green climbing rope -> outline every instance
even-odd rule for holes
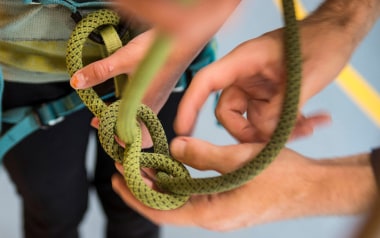
[[[301,62],[298,29],[292,0],[283,0],[285,27],[285,49],[287,72],[287,86],[281,117],[270,141],[258,155],[245,165],[233,172],[219,176],[206,178],[192,178],[183,165],[170,157],[166,136],[161,124],[155,114],[146,105],[140,105],[140,100],[146,88],[147,84],[157,68],[146,74],[136,73],[140,77],[134,77],[132,81],[143,81],[137,89],[128,82],[127,89],[123,94],[128,94],[129,99],[135,97],[139,100],[127,101],[117,101],[108,106],[101,100],[93,89],[78,90],[78,94],[86,105],[100,121],[98,133],[99,139],[106,152],[116,161],[123,164],[124,170],[124,175],[126,183],[136,198],[148,206],[157,209],[165,210],[174,209],[184,204],[192,194],[206,194],[222,192],[239,187],[263,171],[276,157],[285,144],[294,126],[298,110],[301,74]],[[101,10],[90,14],[79,23],[73,32],[68,44],[66,61],[70,76],[82,67],[82,56],[83,46],[90,33],[96,29],[100,30],[117,25],[119,21],[118,15],[109,10]],[[165,54],[155,54],[155,50],[162,45],[167,45],[167,41],[162,38],[157,40],[157,44],[149,52],[137,71],[150,70],[145,65],[164,60]],[[138,121],[142,121],[147,127],[151,135],[154,146],[154,153],[147,153],[141,152],[141,132]],[[157,169],[157,184],[163,192],[156,191],[147,186],[140,175],[140,171],[142,167]],[[125,123],[131,132],[125,149],[119,146],[115,140],[116,128],[117,123]],[[119,111],[132,115],[136,115],[136,119],[121,122],[117,122]],[[112,37],[118,37],[111,32]]]

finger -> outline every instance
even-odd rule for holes
[[[319,113],[306,117],[302,115],[298,118],[295,127],[291,135],[290,140],[293,140],[313,134],[315,128],[324,125],[329,124],[331,121],[331,116],[327,113]]]
[[[115,53],[108,57],[90,64],[77,71],[72,77],[70,81],[71,86],[75,89],[85,89],[101,83],[113,77],[121,74],[125,72],[125,71],[129,71],[129,66],[123,58],[118,58],[120,54]]]
[[[190,166],[200,170],[214,170],[223,173],[231,172],[242,166],[251,159],[263,148],[263,144],[242,144],[222,146],[217,146],[194,138],[186,137],[177,137],[171,142],[170,149],[174,158]]]
[[[126,45],[115,52],[111,55],[101,60],[92,63],[84,67],[76,72],[72,77],[70,81],[71,86],[76,89],[83,89],[88,88],[101,83],[111,78],[121,74],[128,74],[132,72],[136,67],[146,52],[146,51],[152,40],[155,33],[151,30],[140,35],[135,38]]]
[[[254,137],[255,130],[251,123],[247,119],[244,115],[246,114],[247,108],[248,97],[242,90],[237,87],[232,86],[227,88],[222,92],[215,110],[215,114],[218,120],[231,135],[235,138],[241,142],[251,142]]]
[[[145,183],[150,187],[155,189],[157,188],[154,183],[155,171],[152,169],[146,168],[142,168],[141,171],[141,175]],[[115,166],[118,172],[122,175],[124,174],[124,169],[123,165],[117,162],[115,162]],[[124,182],[125,184],[125,181]]]
[[[155,184],[156,180],[155,176],[156,174],[156,170],[149,168],[141,168],[141,175],[145,183],[151,188],[157,191],[162,192],[162,190]]]
[[[124,173],[124,169],[122,165],[123,164],[121,164],[117,162],[115,162],[115,166],[119,173],[122,174]]]
[[[236,65],[236,62],[231,62],[229,57],[225,57],[207,66],[198,72],[193,79],[189,87],[186,91],[179,105],[177,115],[174,124],[175,131],[181,135],[189,135],[192,130],[199,112],[205,102],[211,93],[227,87],[230,85],[239,77],[238,72],[240,72],[240,66],[235,67],[231,67],[230,63]],[[233,56],[231,60],[234,60]]]

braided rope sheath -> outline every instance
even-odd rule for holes
[[[93,113],[100,119],[99,133],[99,139],[104,149],[114,160],[123,164],[125,181],[132,192],[141,202],[153,208],[163,210],[174,209],[184,204],[191,194],[207,194],[221,192],[233,189],[245,183],[260,173],[273,161],[285,144],[294,126],[298,110],[298,105],[301,75],[301,60],[299,47],[297,22],[295,18],[293,0],[283,0],[285,20],[285,44],[287,71],[287,87],[281,117],[269,143],[259,154],[244,166],[233,172],[221,176],[206,178],[191,178],[184,166],[170,157],[166,136],[161,124],[155,114],[146,106],[142,105],[138,106],[137,116],[148,128],[154,143],[154,153],[147,153],[141,152],[141,131],[137,121],[128,121],[124,123],[133,123],[136,131],[135,140],[124,149],[120,147],[114,139],[115,133],[115,127],[120,105],[120,100],[107,107],[99,98],[92,89],[78,90],[78,94]],[[118,17],[110,10],[101,10],[89,15],[81,21],[73,32],[68,45],[67,58],[67,67],[71,75],[83,67],[81,59],[84,41],[93,30],[104,25],[117,25]],[[153,168],[157,170],[157,185],[168,193],[162,193],[149,188],[144,182],[140,174],[141,167]]]

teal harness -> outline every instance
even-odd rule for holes
[[[16,108],[2,112],[2,97],[4,89],[4,79],[0,70],[0,155],[0,162],[8,151],[30,134],[40,129],[46,129],[63,121],[65,117],[83,108],[84,106],[76,91],[64,97],[35,106],[28,106]],[[182,75],[173,91],[174,92],[182,92],[187,86],[191,78],[202,68],[215,60],[215,42],[211,41],[201,52]],[[101,8],[110,6],[110,2],[98,1],[85,1],[59,0],[24,0],[24,4],[45,4],[43,5],[57,4],[62,5],[68,8],[75,14],[80,8]],[[7,123],[13,126],[2,135],[2,123]],[[114,92],[103,96],[102,99],[105,100],[114,96]]]

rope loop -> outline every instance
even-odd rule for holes
[[[86,105],[99,120],[98,138],[103,148],[110,157],[124,166],[124,177],[127,185],[136,198],[145,204],[154,208],[165,210],[173,209],[183,205],[189,199],[189,195],[182,195],[160,192],[153,189],[146,185],[141,174],[141,169],[145,167],[157,170],[161,174],[170,177],[185,178],[190,179],[190,174],[184,166],[170,156],[165,133],[159,120],[152,110],[148,107],[144,105],[139,106],[137,112],[137,117],[135,122],[124,122],[127,123],[135,123],[134,129],[137,131],[135,140],[125,148],[121,147],[115,139],[116,131],[116,125],[121,101],[118,100],[107,106],[96,93],[92,88],[88,89],[76,91]],[[71,75],[83,67],[82,58],[83,47],[85,42],[93,31],[97,30],[102,31],[106,31],[106,26],[117,26],[119,22],[119,18],[115,12],[105,9],[103,9],[89,14],[78,23],[69,40],[66,59],[68,70]],[[141,129],[137,119],[140,119],[147,127],[153,141],[154,153],[149,153],[141,152],[142,146]]]

